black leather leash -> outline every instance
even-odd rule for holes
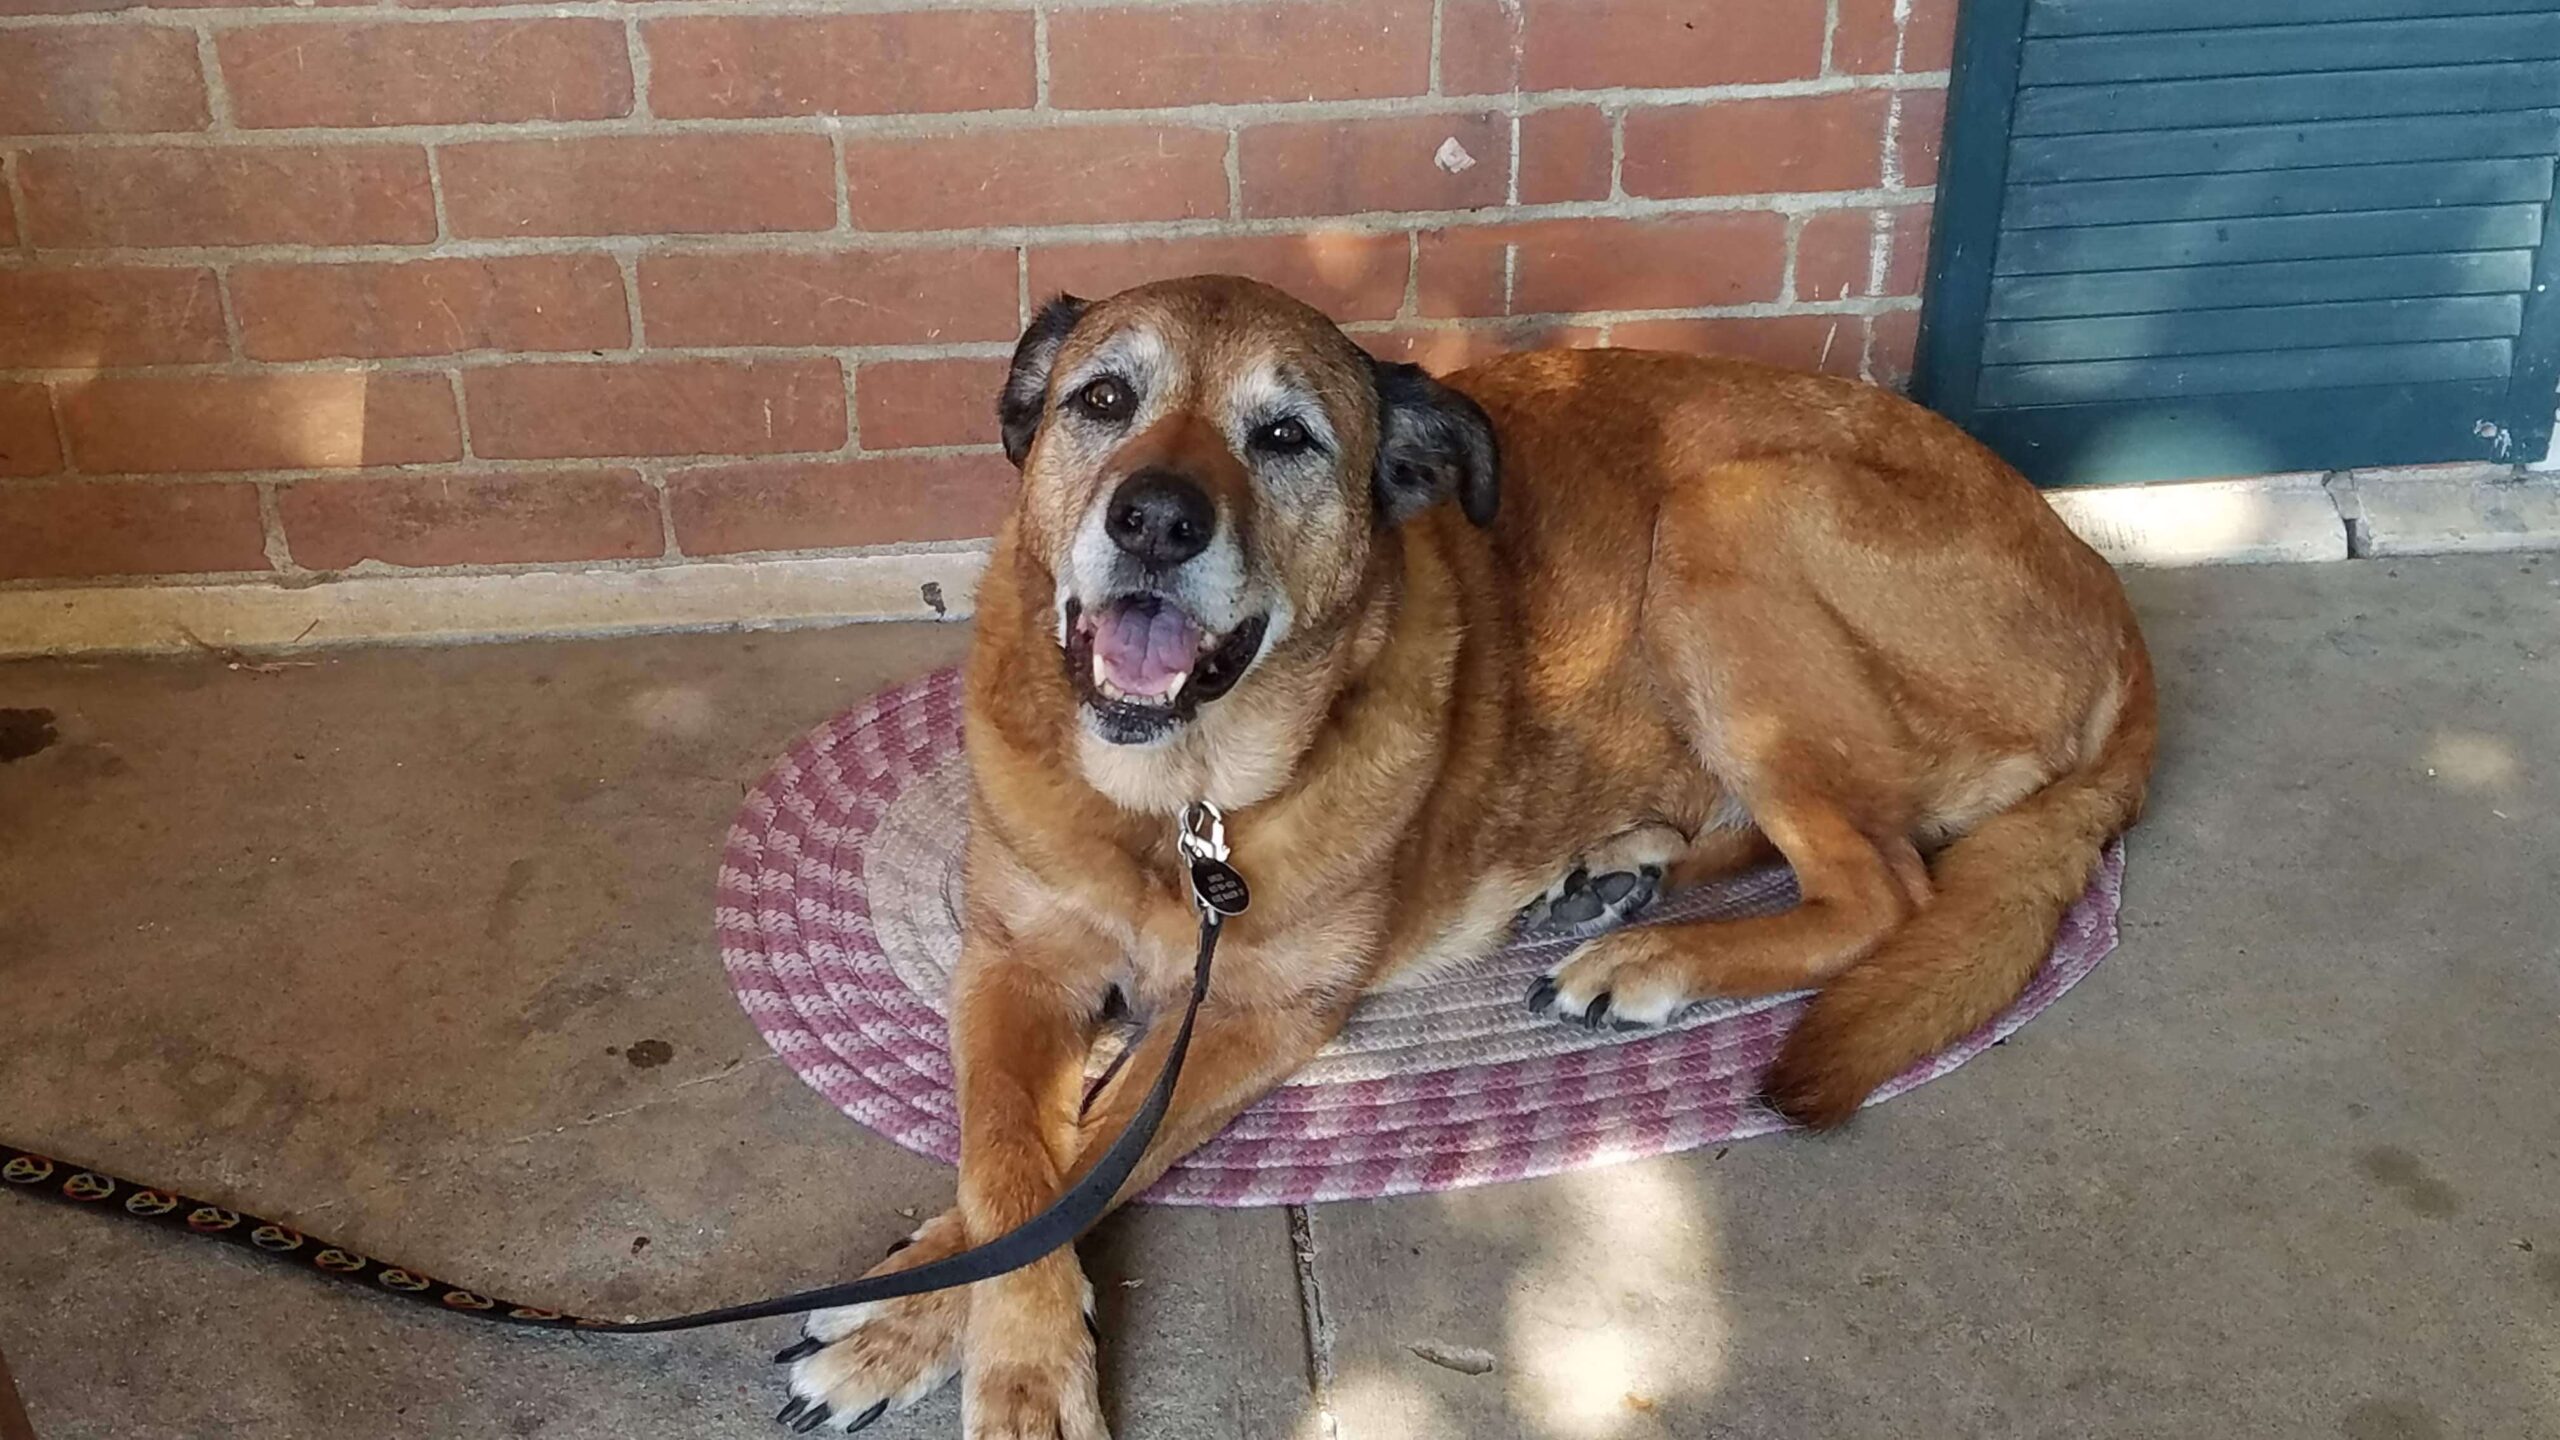
[[[906,1270],[810,1289],[774,1298],[653,1320],[604,1320],[498,1299],[306,1234],[290,1226],[163,1188],[143,1186],[107,1172],[79,1167],[0,1140],[0,1190],[135,1219],[166,1229],[228,1243],[319,1275],[458,1314],[519,1326],[624,1335],[680,1331],[878,1301],[962,1286],[1020,1269],[1073,1242],[1102,1217],[1145,1155],[1170,1104],[1210,979],[1212,959],[1225,919],[1243,912],[1250,900],[1245,881],[1227,862],[1221,814],[1205,802],[1186,808],[1179,821],[1179,841],[1201,923],[1191,992],[1166,1060],[1139,1111],[1091,1169],[1044,1210],[1013,1230],[968,1250]]]

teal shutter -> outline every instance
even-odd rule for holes
[[[2560,247],[2552,202],[2560,145],[2560,0],[1964,0],[1914,392],[1995,447],[2040,484],[2076,484],[2474,459],[2537,461],[2550,444],[2560,364]]]

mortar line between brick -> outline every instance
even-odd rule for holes
[[[0,152],[0,209],[6,210],[15,239],[14,250],[21,255],[32,255],[34,251],[29,212],[21,197],[21,177],[13,156]]]
[[[1015,323],[1017,334],[1029,326],[1033,304],[1030,285],[1029,250],[1028,245],[1017,245],[1015,249],[1017,280],[1017,319]]]
[[[1240,159],[1240,129],[1231,127],[1226,134],[1226,143],[1223,156],[1223,165],[1228,193],[1228,217],[1231,222],[1243,220],[1242,191]]]
[[[227,85],[219,61],[219,56],[213,33],[208,26],[192,26],[207,100],[209,127],[213,133],[228,133],[235,128]]]
[[[1310,1213],[1304,1205],[1286,1206],[1300,1302],[1302,1329],[1306,1346],[1307,1379],[1325,1440],[1336,1440],[1340,1433],[1339,1419],[1334,1407],[1336,1335],[1323,1296],[1316,1265],[1317,1251]]]
[[[830,124],[827,131],[830,147],[833,195],[835,208],[835,231],[841,234],[851,234],[856,232],[850,209],[850,187],[848,154],[844,134],[840,125]]]
[[[1407,231],[1405,235],[1406,243],[1407,275],[1395,319],[1399,322],[1410,321],[1419,315],[1419,231]]]
[[[652,57],[642,39],[637,14],[623,16],[623,28],[632,89],[631,116],[633,120],[654,120],[652,106]]]
[[[780,251],[815,254],[884,249],[966,249],[970,246],[1089,246],[1093,243],[1344,233],[1359,236],[1545,220],[1676,220],[1684,215],[1725,215],[1769,209],[1780,215],[1892,205],[1924,205],[1936,190],[1919,183],[1897,190],[1795,190],[1767,195],[1692,195],[1671,200],[1562,200],[1501,210],[1369,210],[1351,215],[1265,215],[1239,220],[1121,220],[1053,225],[982,225],[938,231],[748,231],[687,236],[465,236],[413,243],[239,243],[229,246],[44,246],[37,256],[82,264],[209,264],[212,259],[288,259],[292,261],[356,261],[590,253],[618,242],[646,244],[662,254],[699,254],[703,251]]]
[[[463,456],[467,460],[475,456],[462,372],[457,368],[446,371],[457,421],[457,431]]]
[[[633,469],[653,492],[661,526],[662,557],[668,560],[681,560],[686,558],[678,541],[666,479],[667,463],[662,460],[636,463]]]
[[[224,262],[210,267],[216,285],[217,301],[232,362],[245,362],[249,360],[231,281],[231,264]]]
[[[1820,55],[1820,73],[1827,76],[1836,74],[1836,41],[1840,19],[1840,0],[1827,0],[1825,12],[1823,36]]]
[[[302,571],[293,559],[283,521],[276,486],[273,482],[261,482],[255,488],[263,538],[263,548],[270,564],[278,574],[296,574]]]
[[[862,546],[751,551],[613,560],[403,567],[368,560],[337,571],[298,570],[295,575],[328,581],[470,579],[517,576],[559,576],[595,573],[633,573],[715,565],[744,565],[797,560],[926,559],[945,557],[985,557],[992,543],[984,537],[957,541],[894,541]],[[272,585],[280,576],[271,569],[0,581],[0,593],[113,589],[120,590],[166,589],[216,585]]]
[[[0,381],[75,382],[106,378],[256,378],[308,374],[435,373],[525,367],[615,367],[687,361],[776,362],[827,360],[852,363],[1003,358],[1011,353],[1011,342],[994,340],[938,345],[686,345],[594,351],[533,352],[478,350],[415,356],[97,366],[0,368]],[[1358,335],[1415,323],[1442,330],[1517,328],[1524,321],[1575,324],[1706,318],[1763,318],[1805,314],[1867,316],[1918,308],[1917,296],[1875,296],[1804,300],[1782,297],[1741,304],[1547,311],[1488,316],[1389,317],[1346,321],[1341,328]]]
[[[654,464],[669,469],[775,463],[806,463],[846,460],[876,461],[996,458],[1003,454],[999,445],[990,443],[900,447],[850,454],[841,446],[823,450],[790,450],[753,453],[719,452],[679,455],[647,454],[588,454],[545,456],[466,455],[453,460],[349,467],[278,467],[237,471],[119,472],[0,477],[0,492],[99,482],[179,488],[233,484],[361,483],[387,479],[429,479],[482,475],[499,468],[521,472],[586,470]]]
[[[1522,165],[1522,145],[1523,117],[1515,108],[1507,117],[1508,133],[1508,147],[1505,203],[1507,208],[1518,208],[1521,199],[1520,184]]]
[[[616,265],[619,281],[623,288],[627,323],[629,330],[628,350],[635,352],[648,351],[637,266],[639,257],[636,247],[614,249],[609,252]],[[521,350],[494,353],[525,354]]]
[[[1474,209],[1228,218],[1111,221],[1076,224],[990,226],[908,231],[810,231],[661,235],[622,234],[445,238],[434,242],[360,242],[344,244],[250,243],[245,244],[50,246],[38,251],[40,258],[77,263],[200,264],[227,258],[323,262],[588,253],[619,243],[643,244],[662,254],[740,251],[831,253],[853,250],[1092,245],[1134,240],[1396,233],[1415,228],[1438,229],[1576,219],[1657,220],[1696,215],[1759,211],[1786,213],[1928,203],[1934,186],[1868,189],[1527,204],[1496,212]],[[442,210],[440,179],[435,199]]]
[[[1867,295],[1882,294],[1891,263],[1895,227],[1892,221],[1892,212],[1880,209],[1872,212],[1868,252],[1867,278],[1864,290]]]
[[[623,117],[351,126],[250,127],[218,133],[202,130],[13,136],[9,143],[25,149],[220,148],[247,146],[379,145],[712,135],[814,134],[830,123],[869,137],[949,137],[1006,128],[1087,128],[1143,126],[1208,129],[1240,124],[1411,117],[1416,98],[1437,98],[1447,103],[1428,107],[1433,115],[1457,115],[1484,108],[1490,97],[1404,97],[1362,99],[1209,103],[1170,107],[1066,108],[1040,106],[921,114],[832,115],[820,113],[739,118]],[[1726,100],[1826,95],[1865,90],[1894,91],[1944,87],[1945,72],[1911,74],[1844,75],[1785,81],[1658,89],[1615,87],[1517,92],[1517,104],[1525,112],[1580,106],[1674,106]]]
[[[1890,189],[1901,188],[1902,181],[1898,139],[1905,98],[1897,92],[1889,100],[1883,130],[1880,175],[1884,187]]]
[[[1035,6],[1032,10],[1035,92],[1033,110],[1043,112],[1051,110],[1051,60],[1048,12],[1045,6]]]
[[[858,457],[864,454],[860,431],[858,407],[857,376],[860,364],[848,354],[839,358],[844,395],[846,439],[840,449],[847,457]]]
[[[1780,297],[1791,298],[1798,296],[1797,272],[1801,240],[1805,227],[1804,217],[1789,217],[1786,223],[1782,247],[1782,267],[1779,285]]]
[[[436,235],[431,247],[439,253],[456,238],[448,216],[444,184],[441,172],[441,150],[431,144],[425,148],[424,155],[429,181],[431,204],[436,230]]]
[[[63,479],[81,480],[96,478],[82,475],[70,443],[70,432],[62,411],[63,398],[59,386],[49,380],[41,382],[46,399],[47,410],[55,442],[55,452],[60,458]]]
[[[417,8],[395,3],[276,7],[251,3],[205,6],[168,13],[141,10],[50,14],[41,12],[0,16],[0,28],[55,21],[77,24],[143,23],[178,29],[208,18],[224,28],[302,23],[373,24],[391,23],[450,24],[492,19],[530,20],[590,18],[618,19],[625,6],[616,0],[494,0],[452,9]],[[1127,8],[1131,0],[833,0],[815,7],[807,0],[654,0],[645,7],[647,17],[805,17],[814,12],[889,15],[909,12],[996,11],[1020,13],[1037,8],[1076,10]],[[1192,8],[1246,8],[1269,0],[1181,0]]]
[[[1440,98],[1444,92],[1443,67],[1443,45],[1445,6],[1446,0],[1433,0],[1431,16],[1427,71],[1427,95]]]

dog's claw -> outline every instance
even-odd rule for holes
[[[892,1243],[886,1250],[884,1257],[893,1256],[912,1246],[915,1242],[913,1236],[906,1236]]]
[[[773,1363],[780,1365],[790,1364],[823,1348],[824,1343],[816,1337],[804,1337],[776,1353],[773,1358]]]
[[[786,1402],[785,1406],[775,1415],[775,1422],[780,1425],[788,1426],[806,1410],[810,1402],[802,1398],[794,1397]]]
[[[1545,1012],[1555,997],[1559,988],[1552,977],[1540,977],[1529,987],[1526,997],[1526,1005],[1533,1012]]]
[[[863,1430],[879,1420],[887,1411],[889,1402],[884,1399],[875,1403],[853,1420],[843,1433],[850,1434]]]
[[[1594,999],[1579,1021],[1587,1028],[1596,1030],[1607,1020],[1612,1002],[1612,992],[1604,991]]]
[[[1086,1312],[1084,1316],[1085,1325],[1092,1340],[1098,1345],[1101,1338],[1101,1332],[1097,1315],[1091,1312]]]
[[[790,1427],[797,1434],[807,1434],[826,1423],[832,1413],[831,1407],[823,1402],[817,1402]]]

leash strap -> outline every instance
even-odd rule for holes
[[[454,1313],[517,1326],[621,1334],[646,1334],[695,1329],[884,1300],[956,1287],[1018,1270],[1073,1242],[1105,1214],[1154,1138],[1170,1103],[1208,986],[1215,947],[1225,918],[1244,908],[1242,885],[1220,855],[1197,855],[1188,844],[1201,923],[1191,993],[1163,1067],[1136,1115],[1091,1169],[1035,1217],[999,1237],[951,1256],[912,1268],[753,1302],[653,1320],[604,1320],[498,1299],[309,1235],[278,1222],[94,1169],[83,1169],[0,1140],[0,1189],[95,1212],[117,1214],[172,1231],[221,1241],[317,1275]],[[1201,886],[1204,865],[1212,888]]]

